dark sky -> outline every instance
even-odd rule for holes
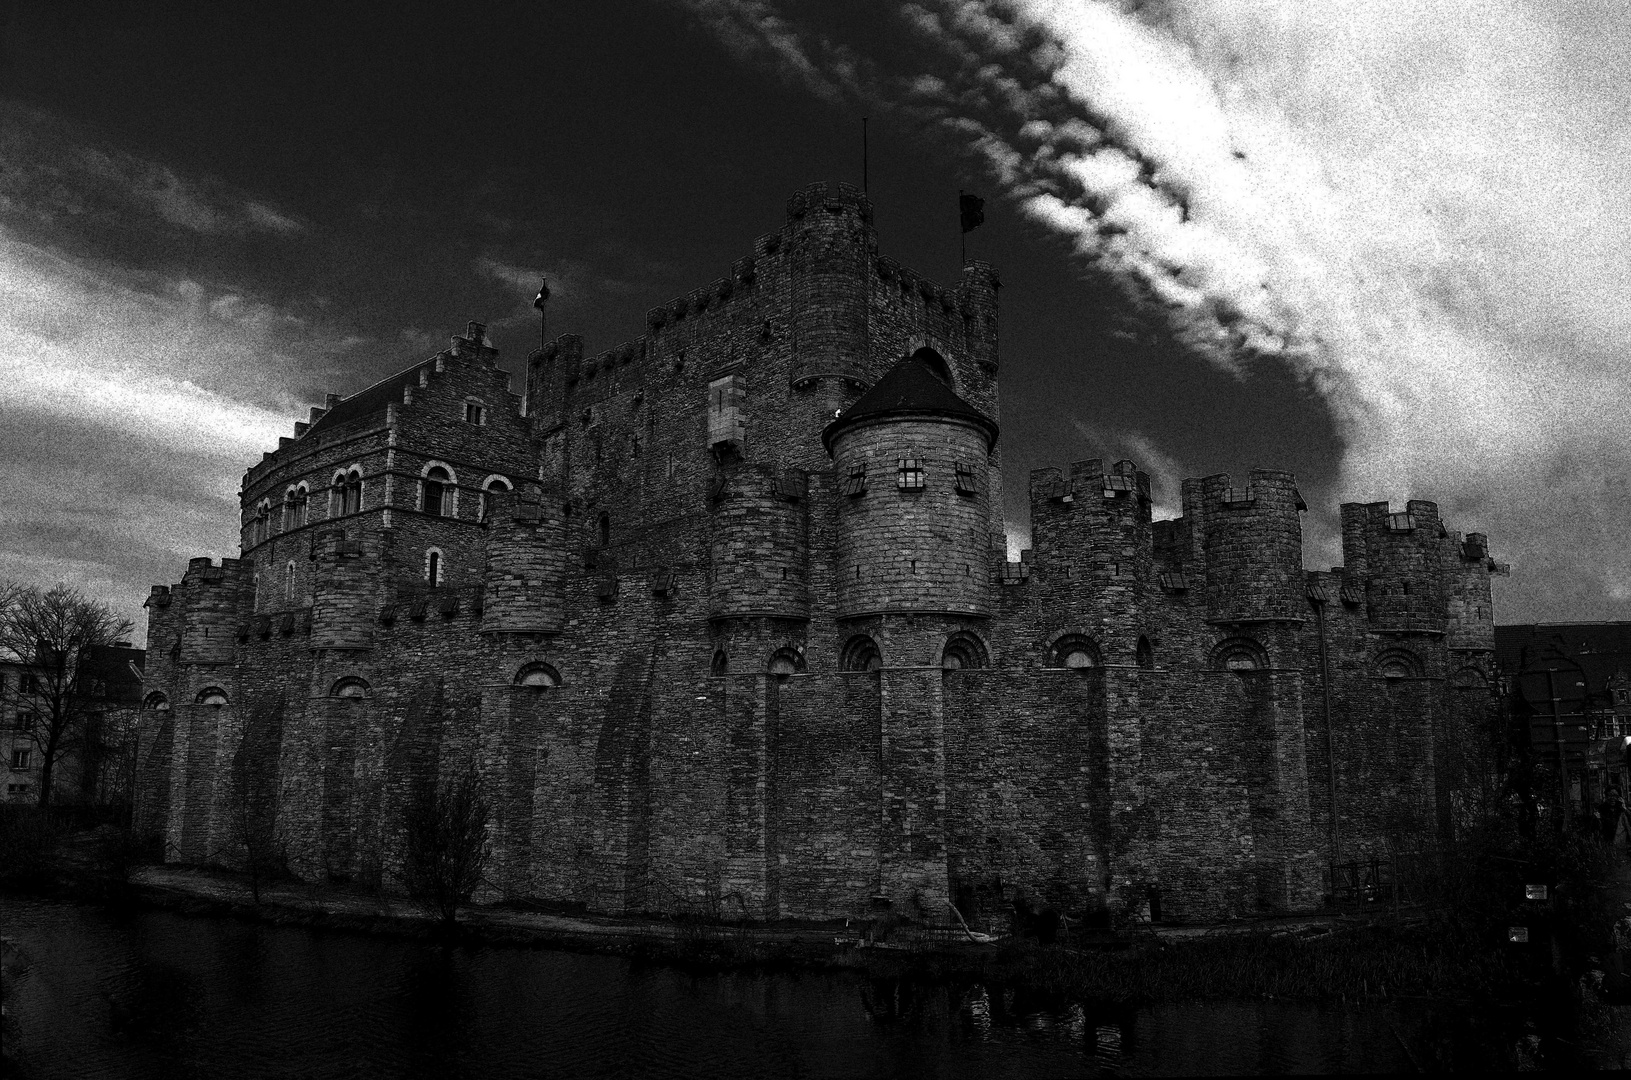
[[[233,554],[236,481],[268,441],[329,391],[349,393],[436,350],[470,318],[488,322],[508,368],[518,372],[539,331],[529,303],[540,273],[552,280],[551,333],[581,332],[591,353],[638,334],[647,309],[723,275],[758,235],[780,227],[785,197],[814,179],[861,181],[861,115],[871,114],[870,185],[882,251],[938,281],[957,278],[957,189],[986,194],[986,226],[969,236],[970,254],[997,264],[1003,278],[1003,424],[1011,521],[1023,525],[1026,470],[1088,456],[1132,457],[1156,476],[1158,505],[1175,506],[1177,477],[1268,466],[1296,471],[1310,506],[1311,545],[1329,535],[1344,445],[1314,369],[1267,356],[1234,373],[1175,342],[1165,320],[1122,302],[1114,275],[1083,260],[1072,238],[1022,208],[1022,195],[963,134],[883,96],[824,95],[749,53],[690,5],[651,2],[382,4],[22,3],[13,6],[0,60],[0,212],[6,254],[0,299],[13,305],[0,349],[14,370],[0,446],[23,510],[0,528],[0,570],[38,580],[68,577],[132,606],[150,583],[175,580],[188,554]],[[890,5],[844,3],[823,11],[850,39],[902,45],[868,61],[910,78],[918,61]],[[91,478],[64,494],[60,475]]]

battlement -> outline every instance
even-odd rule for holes
[[[789,197],[786,204],[786,216],[789,221],[798,221],[813,212],[824,211],[831,214],[853,213],[869,225],[873,219],[873,208],[869,198],[862,190],[847,182],[814,182]]]
[[[1086,459],[1070,463],[1068,478],[1060,469],[1052,467],[1034,470],[1030,473],[1030,495],[1034,513],[1039,506],[1056,505],[1077,505],[1092,499],[1111,506],[1119,505],[1131,508],[1148,507],[1152,496],[1152,486],[1148,474],[1141,472],[1131,460],[1117,461],[1107,472],[1101,459]]]
[[[243,573],[246,564],[241,559],[223,558],[218,562],[206,556],[190,559],[182,581],[183,585],[192,586],[227,584],[236,585]]]

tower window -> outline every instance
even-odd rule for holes
[[[347,514],[360,512],[362,505],[362,490],[363,484],[361,470],[354,468],[348,474],[345,481],[343,512]]]
[[[291,561],[287,563],[285,571],[285,594],[284,598],[286,602],[292,602],[294,598],[295,594],[296,570],[294,562]]]
[[[1148,670],[1153,670],[1154,666],[1153,649],[1147,637],[1141,636],[1137,642],[1135,658],[1137,666],[1141,669]]]
[[[722,676],[728,673],[728,656],[724,649],[716,649],[713,654],[710,666],[710,673],[714,676]]]
[[[597,545],[603,548],[609,546],[610,540],[610,521],[608,512],[603,512],[598,516],[596,528]]]
[[[784,648],[776,651],[772,656],[768,665],[768,673],[776,678],[778,682],[785,682],[788,677],[804,670],[804,661],[802,656],[795,650],[791,648]]]
[[[843,494],[851,496],[858,496],[866,493],[867,469],[865,462],[852,466],[843,487]]]
[[[902,490],[922,490],[925,486],[923,459],[905,458],[898,459],[897,480],[897,487]]]
[[[441,466],[433,466],[425,474],[422,484],[422,511],[431,516],[449,516],[453,508],[451,494],[452,478],[448,470]]]
[[[427,552],[425,578],[432,587],[441,585],[443,577],[442,553],[435,549],[431,549]]]
[[[212,686],[200,691],[196,698],[196,704],[220,707],[230,703],[226,694],[221,688]]]
[[[882,666],[880,649],[872,637],[865,635],[856,635],[846,643],[840,657],[841,670],[867,672],[879,670]]]
[[[486,411],[483,405],[474,401],[465,401],[464,406],[464,421],[476,425],[486,425]]]
[[[1071,634],[1063,637],[1054,643],[1052,650],[1052,666],[1060,668],[1077,669],[1101,667],[1102,659],[1098,645],[1090,638],[1077,634]]]
[[[331,696],[342,698],[360,699],[368,697],[369,685],[364,679],[353,676],[349,676],[336,680],[331,689]]]
[[[977,494],[976,478],[974,464],[967,462],[957,462],[955,466],[955,489],[959,494],[968,495]]]
[[[987,666],[988,660],[984,646],[976,636],[966,632],[959,632],[950,637],[943,648],[941,667],[945,670],[957,670],[983,668]]]

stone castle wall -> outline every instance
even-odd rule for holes
[[[1430,838],[1447,825],[1447,760],[1484,705],[1492,620],[1487,542],[1446,532],[1432,503],[1344,507],[1344,568],[1304,571],[1295,478],[1268,470],[1185,482],[1182,519],[1152,522],[1150,480],[1130,462],[1085,461],[1030,476],[1034,547],[1013,563],[1002,554],[1000,455],[979,425],[936,414],[870,417],[823,445],[822,431],[898,363],[922,349],[961,401],[997,421],[997,275],[979,263],[946,289],[879,255],[864,194],[818,184],[789,201],[786,222],[713,284],[647,313],[645,336],[590,358],[570,335],[533,354],[519,399],[476,324],[443,353],[321,410],[244,476],[241,558],[193,561],[177,586],[155,586],[149,605],[150,712],[141,815],[178,861],[235,863],[244,856],[232,822],[245,767],[275,774],[277,836],[301,876],[393,884],[400,869],[403,807],[415,783],[474,766],[496,805],[487,895],[576,901],[601,912],[701,910],[731,918],[842,917],[889,906],[927,919],[1000,910],[1020,893],[1067,910],[1137,902],[1159,888],[1167,914],[1190,919],[1317,906],[1327,860]],[[452,476],[439,515],[426,500],[429,468]],[[282,518],[282,504],[304,483],[305,517]],[[900,486],[901,461],[917,461],[923,487]],[[342,485],[359,476],[361,505],[347,506]]]

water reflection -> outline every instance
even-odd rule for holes
[[[1381,1071],[1409,1068],[1383,1014],[1268,1002],[1114,1010],[1061,997],[973,983],[937,984],[826,973],[698,975],[614,958],[525,949],[466,949],[150,912],[120,920],[93,909],[0,897],[0,923],[30,963],[20,976],[9,965],[7,1053],[24,1056],[31,1077],[364,1077],[657,1076],[884,1076],[989,1077]]]

